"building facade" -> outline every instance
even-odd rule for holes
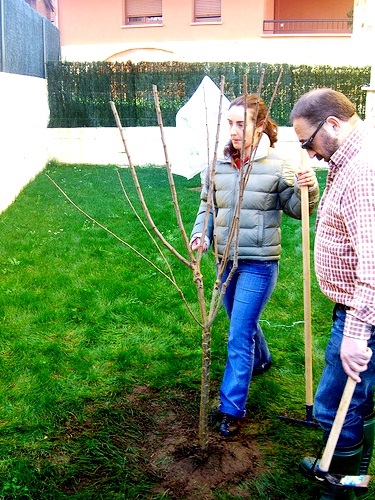
[[[56,21],[56,0],[26,0],[24,1],[37,12],[44,17],[52,22]]]
[[[191,62],[228,61],[258,61],[272,63],[350,65],[366,65],[371,64],[366,50],[361,50],[364,39],[368,39],[373,24],[369,15],[371,0],[315,0],[309,3],[298,0],[238,0],[234,3],[230,0],[138,0],[112,0],[105,2],[98,0],[58,0],[58,26],[61,32],[62,48],[62,57],[67,60],[88,61],[102,60],[113,61],[166,61],[173,60]]]

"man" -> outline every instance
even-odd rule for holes
[[[331,473],[350,475],[366,474],[372,454],[375,426],[373,392],[375,381],[375,361],[372,357],[375,339],[375,130],[360,119],[353,104],[342,93],[326,88],[312,90],[304,95],[294,105],[290,118],[301,145],[311,157],[328,162],[327,184],[318,208],[315,244],[315,271],[322,292],[334,302],[331,336],[326,351],[326,364],[315,396],[314,415],[323,430],[326,442],[334,420],[348,375],[355,380],[357,384],[334,454],[330,468]],[[326,487],[321,499],[355,499],[354,490]],[[301,461],[301,470],[311,475],[318,462],[315,458],[307,457]]]

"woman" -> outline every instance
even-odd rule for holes
[[[264,102],[255,94],[248,94],[246,98],[246,130],[244,120],[245,97],[241,96],[231,102],[227,115],[229,127],[230,140],[224,149],[224,157],[216,162],[214,185],[215,221],[211,210],[207,233],[202,239],[209,183],[209,173],[202,191],[201,201],[190,242],[192,250],[196,252],[202,244],[203,251],[207,251],[213,239],[213,228],[215,222],[216,243],[219,260],[222,256],[227,242],[237,200],[241,167],[244,173],[251,168],[250,175],[244,190],[240,213],[238,243],[238,265],[224,294],[223,303],[230,321],[228,336],[228,356],[220,391],[219,411],[222,413],[220,431],[223,436],[233,436],[239,429],[241,419],[245,416],[247,399],[251,378],[255,371],[261,373],[271,365],[270,353],[259,322],[262,312],[276,285],[281,248],[281,236],[280,225],[283,212],[294,218],[301,218],[300,186],[309,186],[309,208],[311,213],[317,205],[319,197],[319,185],[311,167],[298,172],[277,155],[272,148],[277,140],[277,125],[267,114],[268,110]],[[233,268],[235,245],[231,244],[229,260],[222,278],[223,284]],[[255,153],[255,158],[251,166],[247,158]]]

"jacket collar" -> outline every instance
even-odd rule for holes
[[[264,133],[263,132],[262,136],[254,153],[254,161],[259,160],[268,156],[269,152],[270,145],[270,141],[268,135]],[[230,163],[231,162],[231,158],[225,157],[223,154],[217,158],[219,161],[224,162]],[[222,150],[224,149],[223,147]]]

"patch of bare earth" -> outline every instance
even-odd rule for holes
[[[169,498],[180,499],[208,500],[213,498],[213,490],[222,489],[235,495],[241,495],[239,484],[246,480],[250,481],[264,472],[263,458],[256,442],[250,441],[241,431],[236,437],[222,438],[212,422],[209,431],[209,444],[206,453],[202,453],[201,449],[198,445],[198,422],[199,404],[195,400],[197,395],[181,394],[176,394],[165,400],[143,387],[136,390],[132,396],[132,404],[138,406],[144,406],[143,410],[153,417],[154,425],[152,429],[145,429],[144,452],[148,458],[151,470],[159,480],[153,492],[161,494],[167,493]]]

